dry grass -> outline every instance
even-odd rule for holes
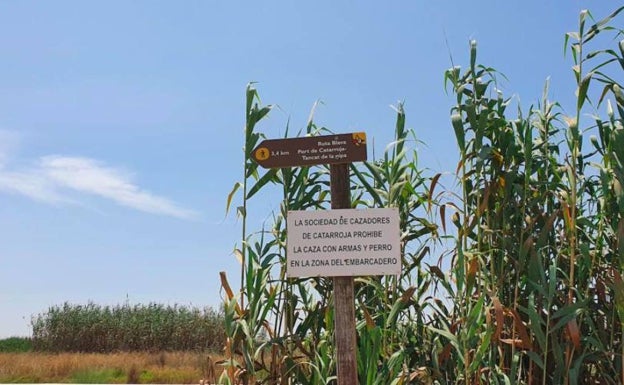
[[[203,379],[208,383],[215,383],[219,368],[215,366],[214,362],[222,358],[200,353],[176,353],[126,353],[104,354],[87,354],[65,353],[57,354],[35,353],[0,353],[0,383],[14,382],[51,383],[89,382],[84,379],[95,379],[112,383],[181,383],[185,384],[198,383]]]

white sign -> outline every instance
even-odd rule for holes
[[[289,211],[287,218],[287,276],[292,277],[331,276],[394,275],[399,275],[401,271],[400,238],[400,228],[398,210],[394,208],[382,209],[344,209],[309,211]]]

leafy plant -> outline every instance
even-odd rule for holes
[[[271,227],[250,235],[244,232],[242,243],[234,252],[244,264],[243,283],[240,293],[234,294],[223,272],[222,281],[226,297],[226,319],[228,339],[226,351],[230,358],[224,361],[225,369],[221,380],[225,383],[280,383],[291,380],[303,383],[331,383],[335,378],[335,362],[333,347],[333,311],[332,282],[326,278],[286,279],[286,215],[289,210],[328,209],[328,166],[270,170],[261,175],[256,164],[251,159],[250,152],[262,136],[254,131],[256,124],[271,108],[259,106],[256,90],[250,85],[247,91],[245,181],[237,183],[228,197],[228,210],[238,189],[243,189],[243,203],[237,210],[245,228],[250,203],[260,191],[271,186],[277,186],[282,196],[279,213],[274,213]],[[407,151],[414,132],[406,129],[403,104],[397,106],[396,140],[379,160],[351,167],[352,189],[352,207],[399,207],[401,218],[405,273],[400,277],[371,277],[358,279],[356,283],[359,320],[357,331],[363,347],[372,348],[359,360],[360,378],[368,383],[384,383],[414,375],[404,367],[409,362],[427,360],[413,354],[423,349],[407,349],[401,354],[393,357],[389,365],[381,365],[373,372],[368,370],[393,355],[395,347],[409,332],[407,328],[394,331],[387,328],[395,322],[421,322],[421,330],[426,331],[422,324],[424,317],[413,310],[423,310],[418,300],[426,294],[428,282],[419,264],[428,252],[425,236],[436,233],[438,228],[425,216],[433,201],[427,189],[430,182],[415,165],[416,153]],[[317,126],[311,118],[302,134],[316,135],[330,130]]]
[[[458,191],[443,189],[441,175],[418,167],[414,131],[407,129],[404,105],[396,105],[395,138],[380,158],[350,166],[352,207],[398,207],[401,218],[403,271],[399,277],[358,277],[355,282],[358,375],[360,384],[621,384],[624,380],[624,246],[624,92],[619,82],[624,68],[624,39],[606,50],[596,44],[610,44],[604,36],[622,39],[624,32],[612,26],[624,7],[596,22],[588,11],[581,12],[577,32],[567,33],[564,44],[572,59],[577,98],[571,114],[550,99],[548,80],[540,100],[526,110],[510,111],[512,103],[496,86],[503,74],[477,61],[477,42],[471,41],[468,68],[454,67],[444,72],[445,85],[456,95],[450,118],[460,156],[456,172]],[[322,166],[261,171],[251,159],[251,150],[262,136],[255,125],[270,112],[271,106],[261,106],[255,88],[247,88],[244,176],[228,197],[228,209],[241,188],[242,202],[237,211],[243,222],[241,245],[234,253],[242,260],[241,289],[235,294],[222,272],[226,306],[227,339],[222,382],[232,384],[335,383],[333,339],[334,314],[331,281],[323,277],[286,279],[286,214],[288,210],[328,210],[328,167]],[[279,191],[281,204],[264,229],[248,234],[246,220],[261,191]],[[330,132],[311,121],[297,136]],[[598,110],[606,108],[606,119]]]
[[[27,352],[33,350],[31,339],[26,337],[8,337],[10,338],[0,339],[0,353],[10,353]]]
[[[586,10],[581,13],[578,32],[565,35],[575,63],[573,69],[577,87],[577,102],[573,116],[564,115],[558,104],[548,101],[548,83],[539,105],[530,108],[526,116],[519,110],[515,119],[508,118],[506,110],[509,102],[496,87],[498,73],[493,69],[476,63],[476,42],[471,42],[470,67],[463,73],[458,67],[447,71],[445,77],[457,96],[457,104],[452,110],[452,121],[461,156],[458,166],[462,205],[455,217],[458,235],[453,268],[457,292],[453,293],[453,318],[446,323],[455,328],[439,334],[455,347],[452,362],[459,363],[464,372],[458,377],[466,383],[503,381],[517,383],[566,384],[590,383],[598,377],[604,383],[621,383],[623,378],[610,357],[618,356],[621,348],[621,331],[604,332],[614,315],[613,294],[605,293],[614,280],[604,275],[615,274],[622,266],[614,266],[609,245],[614,245],[618,219],[605,219],[618,213],[606,204],[613,199],[613,184],[603,164],[611,165],[610,154],[594,139],[596,150],[583,152],[584,134],[597,128],[604,144],[610,141],[604,136],[617,131],[618,122],[609,111],[610,120],[605,122],[596,117],[593,124],[583,129],[582,110],[587,105],[599,106],[608,92],[620,87],[605,72],[609,64],[624,62],[613,50],[597,50],[586,53],[587,46],[599,33],[620,32],[609,26],[609,22],[623,9],[619,8],[611,15],[585,29],[585,25],[591,16]],[[589,99],[591,81],[603,83],[604,87],[597,104]],[[591,168],[595,166],[602,171],[599,179]],[[593,66],[588,73],[584,72],[587,66]],[[606,56],[608,60],[596,62]]]

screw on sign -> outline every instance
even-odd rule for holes
[[[252,151],[252,155],[258,164],[266,168],[279,168],[305,166],[324,164],[341,164],[367,160],[366,135],[363,131],[355,133],[283,139],[276,139],[264,140]]]

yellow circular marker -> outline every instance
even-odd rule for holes
[[[366,143],[366,134],[363,132],[360,132],[356,133],[352,133],[353,144],[356,146],[365,145]]]
[[[259,147],[255,152],[255,156],[258,161],[262,161],[267,160],[270,156],[270,152],[268,148],[264,147]]]

